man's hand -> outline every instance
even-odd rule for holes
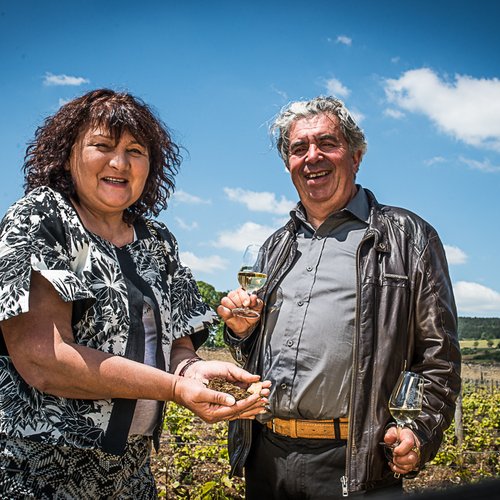
[[[387,431],[384,437],[385,444],[389,447],[396,445],[392,450],[393,454],[393,461],[388,463],[394,473],[405,474],[416,469],[420,464],[420,443],[417,437],[410,428],[405,428],[390,427]]]
[[[259,381],[260,376],[251,374],[245,370],[231,363],[220,361],[200,361],[189,366],[184,375],[177,383],[173,393],[175,401],[190,409],[206,422],[213,423],[221,420],[252,419],[257,415],[265,412],[265,406],[268,402],[267,397],[270,393],[269,388],[271,384],[268,380],[263,382],[258,393],[250,394],[246,399],[236,402],[233,396],[207,389],[205,385],[211,378],[220,377],[245,389]]]
[[[231,330],[237,335],[241,337],[245,337],[248,331],[259,321],[259,317],[255,318],[245,318],[233,315],[232,310],[238,307],[248,307],[260,314],[263,308],[263,301],[254,294],[249,294],[241,288],[228,292],[228,295],[221,300],[221,305],[217,308],[217,312],[222,319]]]

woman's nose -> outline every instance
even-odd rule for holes
[[[115,150],[109,163],[111,167],[118,169],[120,169],[127,168],[129,164],[128,157],[128,156],[126,152],[127,151]]]

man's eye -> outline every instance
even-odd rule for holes
[[[297,146],[292,148],[291,153],[293,155],[300,156],[304,155],[307,151],[307,147],[305,146]]]
[[[98,149],[109,149],[110,146],[108,144],[104,143],[95,143],[92,145]]]
[[[326,142],[321,142],[319,146],[320,150],[325,151],[330,151],[336,148],[336,143],[329,141],[324,141]]]

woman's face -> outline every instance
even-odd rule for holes
[[[72,149],[68,166],[80,204],[85,208],[96,214],[104,216],[123,212],[127,208],[136,202],[141,197],[149,172],[149,150],[141,144],[126,130],[122,134],[117,143],[112,137],[107,130],[102,128],[90,128],[79,135]]]

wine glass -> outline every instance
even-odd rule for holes
[[[266,282],[267,278],[267,249],[257,244],[249,244],[244,253],[240,269],[238,272],[238,281],[242,289],[251,294],[256,292],[262,288]],[[233,315],[246,318],[258,318],[261,314],[247,307],[239,307],[232,310]]]
[[[400,375],[389,399],[389,410],[396,422],[397,426],[398,440],[390,448],[394,448],[399,445],[399,435],[400,429],[409,424],[416,418],[421,411],[423,398],[424,386],[424,378],[420,375],[410,371],[403,371]],[[397,478],[401,475],[395,472],[394,476]]]

